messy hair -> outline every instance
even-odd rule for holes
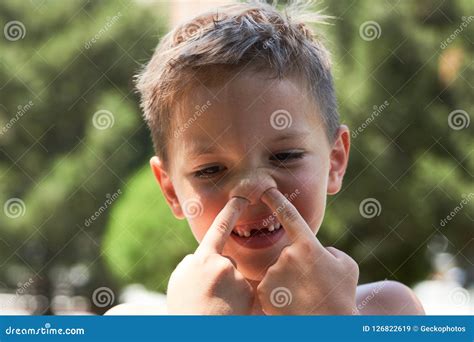
[[[136,85],[141,97],[141,105],[145,120],[150,129],[156,155],[166,161],[166,144],[171,135],[172,117],[176,115],[177,105],[185,96],[191,86],[198,86],[200,82],[212,82],[219,78],[225,81],[226,77],[244,70],[254,70],[268,73],[275,78],[297,77],[313,97],[315,103],[321,113],[329,141],[333,141],[339,126],[339,118],[332,79],[330,57],[319,36],[314,33],[308,25],[312,23],[324,23],[328,17],[313,9],[312,1],[292,1],[282,12],[278,10],[275,3],[271,5],[261,1],[235,3],[219,7],[209,12],[204,13],[176,27],[162,38],[149,62],[136,77]]]

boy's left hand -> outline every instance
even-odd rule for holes
[[[358,264],[347,254],[333,247],[324,248],[297,210],[282,193],[275,188],[271,188],[264,193],[262,199],[274,212],[291,240],[291,244],[283,249],[277,261],[269,267],[264,277],[256,289],[263,311],[268,315],[293,315],[297,314],[306,315],[346,315],[357,314],[356,301],[356,291],[359,274]]]

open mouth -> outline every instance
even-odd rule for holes
[[[271,216],[265,219],[256,221],[249,224],[240,224],[235,226],[231,234],[234,241],[247,248],[254,249],[261,249],[270,247],[276,244],[285,234],[284,228],[278,220],[275,217]]]
[[[242,238],[249,238],[253,236],[264,235],[269,235],[274,234],[279,231],[282,227],[281,223],[274,217],[270,217],[262,221],[250,224],[236,225],[231,233]]]

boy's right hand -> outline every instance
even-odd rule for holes
[[[238,270],[230,259],[222,255],[225,244],[236,223],[239,216],[249,203],[246,199],[233,197],[217,216],[198,247],[194,254],[187,255],[180,263],[172,274],[168,285],[167,298],[168,314],[246,315],[250,314],[253,302],[254,296],[252,287]]]

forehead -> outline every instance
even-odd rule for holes
[[[210,85],[201,83],[197,80],[198,86],[192,89],[182,101],[180,107],[173,120],[174,141],[170,145],[171,155],[179,149],[188,154],[211,152],[219,148],[233,148],[237,145],[244,150],[248,150],[260,142],[276,140],[281,141],[292,139],[306,139],[309,134],[324,134],[324,130],[321,125],[322,120],[316,105],[304,86],[298,84],[297,80],[270,78],[264,74],[244,72],[220,83]]]

